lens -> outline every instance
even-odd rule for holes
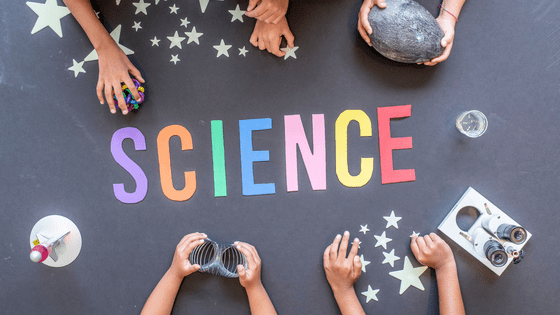
[[[516,244],[520,244],[524,242],[527,238],[527,234],[526,230],[522,227],[513,225],[505,224],[501,224],[498,228],[496,232],[497,237],[511,242]]]
[[[498,241],[494,240],[488,240],[484,245],[484,251],[488,260],[496,267],[500,267],[504,266],[507,262],[507,255],[502,245]]]

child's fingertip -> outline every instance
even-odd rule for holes
[[[116,114],[116,110],[114,109],[112,109],[110,110],[112,114]]]

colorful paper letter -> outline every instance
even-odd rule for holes
[[[325,137],[324,114],[312,115],[313,119],[313,153],[311,153],[310,147],[306,137],[300,115],[288,115],[284,116],[285,124],[286,171],[287,185],[287,191],[292,192],[298,190],[297,153],[297,146],[299,146],[303,161],[308,173],[311,184],[313,190],[326,190],[326,156]]]
[[[402,149],[412,149],[412,137],[391,138],[390,123],[390,119],[395,118],[402,118],[411,116],[411,105],[401,105],[403,106],[380,107],[378,111],[379,146],[380,154],[380,163],[382,184],[395,183],[411,181],[415,181],[415,169],[395,170],[393,168],[392,151]]]
[[[222,197],[227,196],[226,174],[225,161],[225,156],[223,128],[223,122],[220,120],[212,120],[211,123],[212,147],[213,164],[214,180],[214,191],[215,197]]]
[[[113,135],[111,141],[111,153],[116,162],[129,172],[136,182],[136,190],[131,193],[125,191],[123,183],[113,184],[113,189],[115,197],[120,201],[124,203],[137,203],[143,200],[147,194],[148,182],[146,175],[140,167],[127,156],[122,147],[122,144],[125,139],[132,139],[135,146],[135,150],[146,150],[146,143],[144,135],[137,128],[131,127],[127,127],[117,130]]]
[[[357,121],[360,127],[360,137],[372,137],[372,132],[371,121],[365,112],[361,110],[346,110],[340,114],[335,123],[335,139],[336,161],[336,173],[340,182],[347,187],[362,187],[370,180],[373,172],[374,160],[373,158],[361,158],[361,170],[359,174],[355,176],[350,175],[348,167],[347,136],[348,125],[352,121]]]
[[[272,122],[271,118],[264,118],[260,119],[239,120],[240,138],[240,152],[241,160],[242,182],[242,187],[243,195],[252,195],[275,194],[275,183],[257,184],[254,183],[253,164],[255,162],[262,162],[269,161],[269,150],[257,151],[253,151],[252,144],[252,132],[256,130],[266,130],[272,128]]]
[[[162,129],[158,135],[157,139],[158,155],[160,173],[161,187],[164,194],[168,199],[175,201],[186,201],[192,197],[196,189],[196,175],[195,171],[184,172],[185,182],[185,187],[181,190],[176,190],[173,185],[169,146],[169,141],[172,136],[178,136],[181,140],[182,150],[193,150],[192,138],[190,132],[182,126],[178,125],[171,125]]]

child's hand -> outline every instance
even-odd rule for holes
[[[265,49],[269,52],[279,57],[282,57],[287,53],[280,50],[281,38],[283,36],[285,37],[290,48],[294,48],[294,37],[289,28],[286,18],[282,17],[278,24],[269,24],[263,21],[257,20],[254,30],[250,38],[250,43],[261,50]]]
[[[289,0],[250,0],[245,15],[270,24],[277,24],[285,15],[287,11]]]
[[[116,113],[116,109],[114,103],[113,94],[117,95],[118,105],[124,115],[128,114],[127,106],[122,93],[121,82],[125,83],[130,90],[134,98],[139,102],[140,96],[135,86],[130,77],[129,73],[133,75],[139,82],[143,83],[145,82],[137,68],[131,63],[123,51],[112,40],[112,42],[97,50],[99,63],[99,77],[96,90],[98,98],[101,104],[104,104],[103,95],[103,91],[108,104],[112,113]]]
[[[171,266],[169,272],[174,276],[181,279],[187,276],[200,269],[200,267],[198,264],[192,265],[188,259],[191,252],[195,247],[203,243],[205,238],[207,238],[207,235],[203,233],[192,233],[183,237],[183,238],[177,246]]]
[[[420,263],[436,270],[444,266],[455,265],[455,261],[451,250],[447,243],[441,239],[436,233],[431,233],[422,237],[418,237],[414,235],[411,238],[411,248],[414,255]]]
[[[371,41],[368,34],[372,34],[372,29],[370,24],[368,20],[368,16],[370,12],[374,5],[376,5],[380,8],[386,8],[385,0],[364,0],[359,13],[358,26],[358,30],[360,34],[364,40],[368,45],[372,46]]]
[[[362,265],[358,256],[357,256],[359,241],[357,237],[354,241],[348,257],[346,255],[349,238],[349,232],[346,230],[340,244],[341,236],[337,235],[332,244],[327,247],[324,253],[324,267],[327,279],[333,291],[353,289],[354,284],[361,274],[361,269]]]
[[[447,59],[450,54],[451,49],[452,49],[455,32],[455,26],[456,22],[455,18],[447,14],[441,15],[436,19],[439,24],[445,35],[441,42],[442,47],[446,47],[442,55],[424,63],[423,65],[432,66]]]
[[[243,253],[246,257],[247,261],[247,269],[245,269],[243,265],[238,265],[237,268],[241,285],[248,291],[256,286],[261,286],[261,260],[256,250],[252,245],[242,242],[235,242],[234,245],[236,245],[237,249]]]

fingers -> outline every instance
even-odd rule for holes
[[[426,246],[426,245],[425,241],[423,237],[417,237],[416,240],[416,242],[420,251],[422,251]]]
[[[361,276],[362,268],[362,264],[359,257],[358,256],[354,256],[353,261],[353,272],[355,276],[355,279],[359,278]]]
[[[140,72],[137,68],[132,65],[130,65],[129,69],[129,73],[133,75],[140,83],[145,83],[145,81],[142,76]]]
[[[433,242],[429,235],[424,235],[426,236],[422,237],[423,238],[425,242],[427,247],[429,248],[433,248]]]
[[[192,251],[193,248],[203,243],[207,236],[207,234],[195,232],[197,233],[192,233],[185,236],[183,238],[179,243],[176,248],[180,251],[184,251],[188,249],[188,252]]]
[[[260,265],[261,261],[259,256],[256,250],[252,245],[242,242],[235,242],[234,244],[236,245],[237,249],[241,251],[246,257],[247,259],[248,269],[257,269]]]
[[[105,85],[104,88],[105,96],[108,105],[112,114],[114,114],[116,113],[116,109],[114,103],[112,92],[112,87],[109,85]],[[123,101],[124,103],[124,100]]]
[[[245,278],[246,276],[246,270],[243,265],[238,265],[237,267],[238,273],[240,278]]]
[[[435,233],[433,232],[429,234],[429,236],[434,243],[443,240]]]
[[[358,25],[363,27],[363,29],[368,33],[366,34],[370,34],[372,33],[372,29],[368,20],[368,16],[370,12],[371,8],[372,7],[363,6],[362,7],[359,13],[359,21]]]
[[[442,55],[438,57],[431,60],[429,66],[434,65],[440,62],[444,61],[449,57],[451,49],[453,45],[452,41],[451,43],[448,44],[444,51]]]
[[[265,5],[258,5],[255,9],[249,10],[247,10],[246,14],[247,16],[255,18],[261,20],[261,15],[268,11],[268,7],[265,7]]]
[[[387,5],[386,4],[385,0],[377,0],[377,6],[383,9],[384,7],[385,9]]]
[[[100,102],[100,104],[104,104],[103,93],[103,85],[102,81],[98,81],[98,83],[96,87],[96,92],[98,99]]]
[[[411,249],[415,257],[418,257],[419,253],[419,248],[417,242],[417,238],[419,238],[415,235],[414,234],[411,238]]]
[[[259,37],[258,44],[258,48],[261,50],[265,50],[266,48],[266,44],[264,39],[260,38]]]
[[[335,238],[333,242],[330,247],[330,254],[329,252],[330,259],[336,259],[338,250],[339,244],[341,237],[341,236],[339,233]]]
[[[116,81],[114,84],[113,82],[113,90],[117,99],[117,104],[119,108],[120,108],[123,115],[129,114],[128,113],[128,111],[126,102],[122,91],[122,87],[120,82],[119,81],[117,85]]]
[[[260,0],[250,0],[246,11],[249,12],[253,10]],[[246,15],[248,15],[247,12]]]
[[[372,46],[371,41],[371,40],[368,35],[364,27],[361,22],[361,19],[359,19],[358,24],[358,30],[361,36],[366,43],[370,46]]]
[[[259,46],[258,45],[258,40],[257,42],[258,36],[256,31],[254,31],[251,36],[249,41],[250,41],[251,44],[255,47]]]
[[[278,24],[284,16],[285,15],[281,15],[277,16],[272,22],[269,22],[273,24]]]
[[[140,100],[140,96],[137,89],[132,80],[130,77],[126,77],[124,81],[125,84],[130,91],[135,100],[139,102]]]
[[[269,52],[279,57],[283,57],[286,53],[287,52],[282,51],[278,48],[280,48],[281,37],[277,37],[270,40],[270,46]]]
[[[358,252],[359,243],[360,243],[358,238],[355,238],[353,242],[353,244],[351,248],[350,253],[348,257],[350,259],[354,259]]]
[[[266,12],[259,17],[257,18],[267,23],[270,23],[272,20],[276,19],[276,15],[273,14],[276,13],[270,10]],[[270,18],[270,22],[269,20]]]
[[[289,47],[292,48],[294,48],[294,41],[295,39],[293,34],[289,28],[287,28],[283,33],[284,37],[285,37]]]
[[[349,239],[349,232],[347,231],[345,231],[339,248],[338,255],[338,259],[346,259],[346,255]]]

